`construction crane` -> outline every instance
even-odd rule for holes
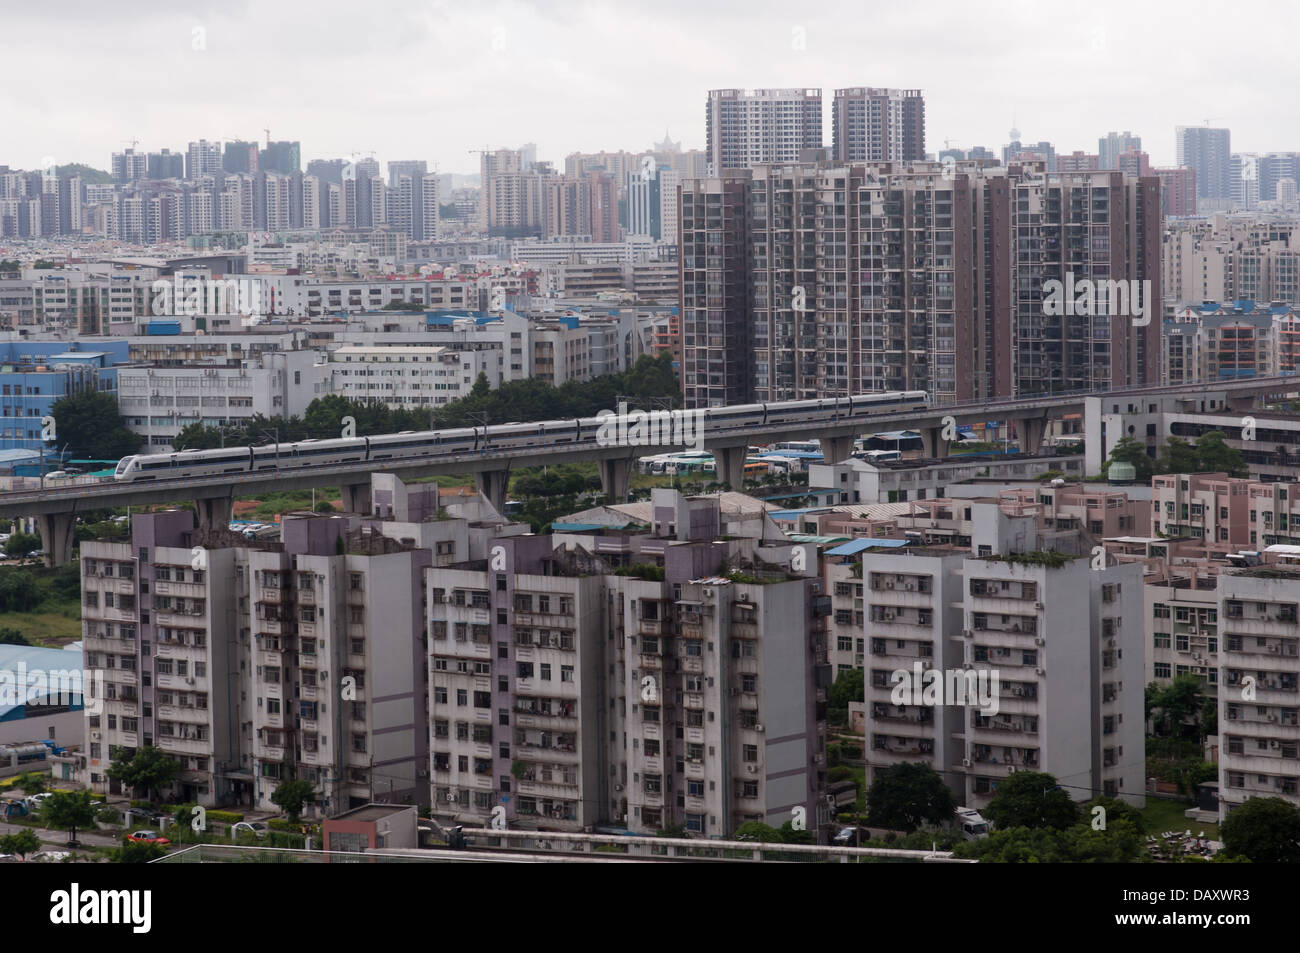
[[[266,136],[267,147],[269,150],[271,141],[270,132],[269,128],[264,127],[263,131]]]
[[[134,151],[138,144],[140,140],[136,139],[129,140],[122,140],[123,144],[128,143],[131,145],[132,151]]]

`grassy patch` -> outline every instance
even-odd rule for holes
[[[49,647],[60,647],[71,642],[79,640],[82,636],[82,628],[79,614],[74,606],[70,612],[66,610],[23,613],[13,612],[0,613],[0,628],[10,628],[18,630],[34,645]]]
[[[1191,829],[1195,836],[1203,830],[1210,839],[1219,839],[1218,825],[1214,823],[1193,822],[1184,816],[1184,812],[1195,805],[1188,801],[1147,795],[1146,806],[1142,812],[1143,826],[1147,833],[1157,835],[1170,830],[1183,831]]]

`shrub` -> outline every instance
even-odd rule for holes
[[[220,810],[207,810],[207,816],[208,820],[230,824],[234,824],[244,820],[245,814]]]
[[[105,804],[100,808],[96,814],[96,820],[103,823],[110,824],[119,824],[122,820],[122,814],[114,808]]]

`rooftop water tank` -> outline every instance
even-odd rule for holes
[[[1111,484],[1122,484],[1135,482],[1137,477],[1137,472],[1135,467],[1131,464],[1120,461],[1112,462],[1108,470],[1108,479]]]

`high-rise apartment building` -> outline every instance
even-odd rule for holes
[[[137,152],[133,149],[128,149],[121,152],[112,154],[111,172],[115,180],[122,183],[128,183],[145,178],[148,174],[148,156]]]
[[[174,153],[167,149],[163,149],[158,153],[149,153],[147,159],[147,177],[152,180],[171,179],[185,179],[185,156],[179,153]]]
[[[222,173],[222,151],[220,142],[202,139],[188,144],[185,163],[185,178],[192,181],[197,181],[204,176]]]
[[[925,144],[925,104],[920,90],[856,87],[835,90],[832,108],[832,159],[838,162],[864,162],[922,160],[926,159]]]
[[[1181,126],[1176,129],[1176,165],[1189,167],[1195,171],[1198,200],[1228,200],[1232,199],[1231,152],[1230,129],[1197,126],[1185,127]]]
[[[1252,797],[1279,797],[1300,808],[1300,626],[1297,615],[1300,572],[1272,566],[1221,572],[1218,585],[1219,661],[1219,809],[1223,818]]]
[[[289,516],[284,521],[283,542],[249,541],[224,529],[195,529],[190,511],[137,515],[129,542],[87,542],[82,547],[83,623],[87,668],[106,673],[103,711],[86,715],[90,784],[97,791],[118,790],[105,774],[114,750],[156,745],[181,763],[173,793],[206,805],[233,803],[274,810],[270,797],[281,780],[293,776],[311,781],[327,814],[379,799],[415,801],[422,797],[427,755],[423,652],[423,569],[432,562],[430,552],[359,527],[359,517]]]
[[[706,112],[707,151],[710,175],[717,176],[735,169],[744,169],[756,163],[787,162],[800,160],[805,150],[822,148],[822,94],[820,89],[718,89],[709,91]]]
[[[1162,194],[1162,212],[1165,217],[1177,217],[1192,216],[1196,214],[1196,171],[1187,167],[1176,168],[1158,168],[1153,171],[1160,178]]]
[[[950,170],[937,164],[839,166],[827,162],[756,166],[747,173],[683,183],[680,206],[684,380],[688,403],[788,400],[914,388],[951,400],[1156,381],[1159,372],[1160,214],[1158,180],[1107,172],[1044,174],[1039,166],[983,167],[976,163]],[[1077,314],[1046,301],[1052,281],[1115,281],[1115,301],[1106,298],[1097,314]],[[1149,307],[1152,319],[1128,312],[1139,305]],[[1077,231],[1085,228],[1093,239],[1083,243]]]
[[[230,141],[225,144],[222,165],[223,170],[228,173],[255,175],[259,170],[259,148],[256,142],[240,141]]]
[[[685,403],[692,407],[709,407],[750,402],[753,394],[752,361],[753,322],[750,317],[749,231],[747,222],[751,172],[737,170],[720,177],[683,181],[679,210],[682,237],[679,253],[681,271],[683,363],[682,376]]]
[[[261,150],[259,157],[259,169],[263,171],[290,175],[301,171],[301,150],[299,141],[268,141],[266,147]]]

